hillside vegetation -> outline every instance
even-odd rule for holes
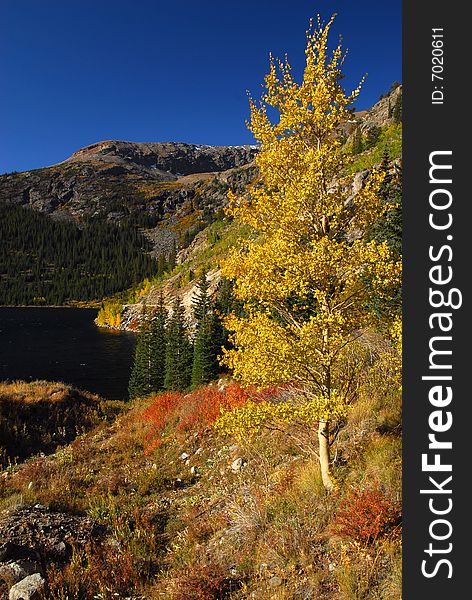
[[[141,317],[143,302],[149,307],[155,305],[162,289],[169,309],[174,296],[190,296],[195,293],[198,276],[201,271],[219,269],[221,262],[227,255],[229,250],[240,241],[255,236],[250,228],[220,212],[214,214],[212,222],[202,228],[195,229],[190,237],[177,253],[176,260],[164,262],[158,274],[149,277],[120,298],[104,301],[99,320],[99,325],[135,330]],[[352,154],[353,126],[350,126],[351,135],[345,143],[345,152],[352,155],[352,161],[341,175],[348,186],[353,186],[353,178],[363,178],[374,168],[386,161],[386,168],[396,180],[399,193],[395,192],[397,201],[401,202],[401,151],[402,129],[401,123],[395,123],[393,118],[383,115],[384,105],[389,103],[390,94],[372,108],[371,112],[364,116],[359,121],[368,133],[369,127],[376,127],[378,131],[373,143],[359,152]],[[177,218],[178,231],[185,231],[185,224]],[[400,229],[395,235],[401,239],[401,216],[398,221]],[[365,146],[368,134],[363,132],[362,136]],[[397,97],[402,88],[394,88],[394,93]],[[191,320],[191,312],[187,315]]]
[[[51,452],[61,445],[68,443],[81,434],[91,429],[107,415],[113,417],[121,403],[106,401],[88,392],[78,390],[65,384],[36,381],[32,383],[20,382],[0,383],[0,467],[5,467],[10,464],[41,452]]]
[[[357,401],[338,437],[334,465],[340,491],[327,496],[321,481],[312,426],[294,423],[288,430],[264,430],[249,440],[225,435],[214,430],[221,408],[234,409],[251,399],[256,402],[286,397],[290,390],[243,390],[237,385],[205,387],[189,395],[167,393],[136,402],[111,425],[103,425],[50,456],[35,458],[3,475],[0,486],[1,506],[12,514],[22,506],[40,503],[56,514],[82,514],[103,527],[102,535],[91,538],[87,544],[67,545],[67,555],[48,562],[49,600],[106,598],[233,599],[290,599],[294,598],[398,600],[401,596],[400,498],[401,490],[401,442],[399,377],[390,351],[378,338],[372,337],[363,352],[376,356],[375,365],[368,370]],[[38,540],[35,550],[45,553],[42,542]]]

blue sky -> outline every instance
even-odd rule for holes
[[[287,53],[296,73],[301,73],[304,59],[305,33],[310,17],[319,13],[325,21],[336,11],[335,35],[342,34],[344,46],[350,48],[344,70],[346,87],[352,88],[367,71],[368,77],[357,105],[359,109],[370,107],[394,80],[401,81],[401,2],[330,0],[238,0],[233,2],[208,0],[0,0],[0,173],[37,168],[62,161],[79,148],[100,140],[119,139],[134,141],[179,141],[204,144],[250,144],[254,140],[244,124],[248,116],[247,89],[257,98],[267,69],[269,52],[280,57]]]

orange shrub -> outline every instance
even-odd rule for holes
[[[203,387],[196,390],[186,397],[185,410],[184,410],[177,428],[180,431],[196,430],[201,431],[213,423],[220,415],[222,410],[230,410],[237,407],[242,406],[246,403],[249,397],[248,391],[241,388],[238,384],[234,384],[225,389],[221,390],[214,386]]]
[[[143,420],[151,426],[148,435],[149,444],[144,451],[148,453],[160,445],[160,437],[162,432],[170,421],[174,420],[179,409],[183,402],[183,395],[179,392],[166,392],[157,395],[142,415]]]
[[[227,412],[243,406],[250,400],[256,404],[271,397],[278,391],[277,388],[268,388],[258,391],[254,387],[246,388],[242,388],[239,384],[235,383],[221,390],[215,386],[209,386],[200,388],[185,397],[185,403],[177,429],[180,431],[198,430],[200,432],[210,426],[221,416],[222,412]]]
[[[354,490],[343,500],[334,520],[332,530],[335,535],[348,538],[360,543],[369,544],[386,535],[398,527],[401,522],[400,504],[393,501],[385,495],[378,485],[365,490]]]

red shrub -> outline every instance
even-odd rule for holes
[[[142,417],[143,421],[150,424],[150,430],[148,434],[149,444],[145,452],[148,453],[157,447],[160,441],[160,435],[170,421],[175,419],[177,413],[183,402],[183,395],[179,392],[166,392],[157,395],[147,409],[143,412]]]
[[[175,413],[177,409],[182,403],[183,397],[180,392],[166,392],[156,396],[150,406],[143,412],[143,419],[147,422],[152,423],[153,427],[160,431],[166,426],[170,419]]]
[[[228,577],[225,571],[221,566],[212,564],[206,565],[196,565],[194,564],[179,575],[175,582],[176,588],[173,598],[176,600],[216,600],[228,597],[234,591],[240,589],[240,582],[232,579]]]
[[[161,434],[167,425],[178,420],[176,428],[178,432],[196,431],[201,432],[214,423],[223,411],[229,411],[243,406],[250,400],[254,402],[260,402],[274,396],[278,392],[278,388],[267,388],[258,392],[255,388],[243,388],[238,384],[233,384],[221,390],[215,384],[200,388],[184,396],[178,392],[166,392],[156,396],[151,404],[143,413],[142,417],[144,421],[150,424],[151,428],[149,433],[150,443],[146,451],[150,451],[159,445]]]
[[[245,405],[250,397],[249,391],[240,387],[238,384],[234,384],[222,390],[214,386],[203,387],[196,390],[185,398],[186,402],[185,407],[178,426],[179,431],[197,430],[201,431],[215,422],[221,414],[223,410],[227,411]]]
[[[366,544],[372,543],[380,537],[384,536],[396,528],[401,522],[400,505],[388,498],[377,485],[365,490],[353,490],[350,494],[342,503],[340,509],[336,515],[333,526],[333,533],[342,537],[350,538],[358,542]]]

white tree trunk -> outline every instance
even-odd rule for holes
[[[335,490],[335,485],[331,475],[330,462],[329,432],[329,422],[320,419],[318,429],[319,453],[319,458],[322,480],[324,487],[329,491]]]

